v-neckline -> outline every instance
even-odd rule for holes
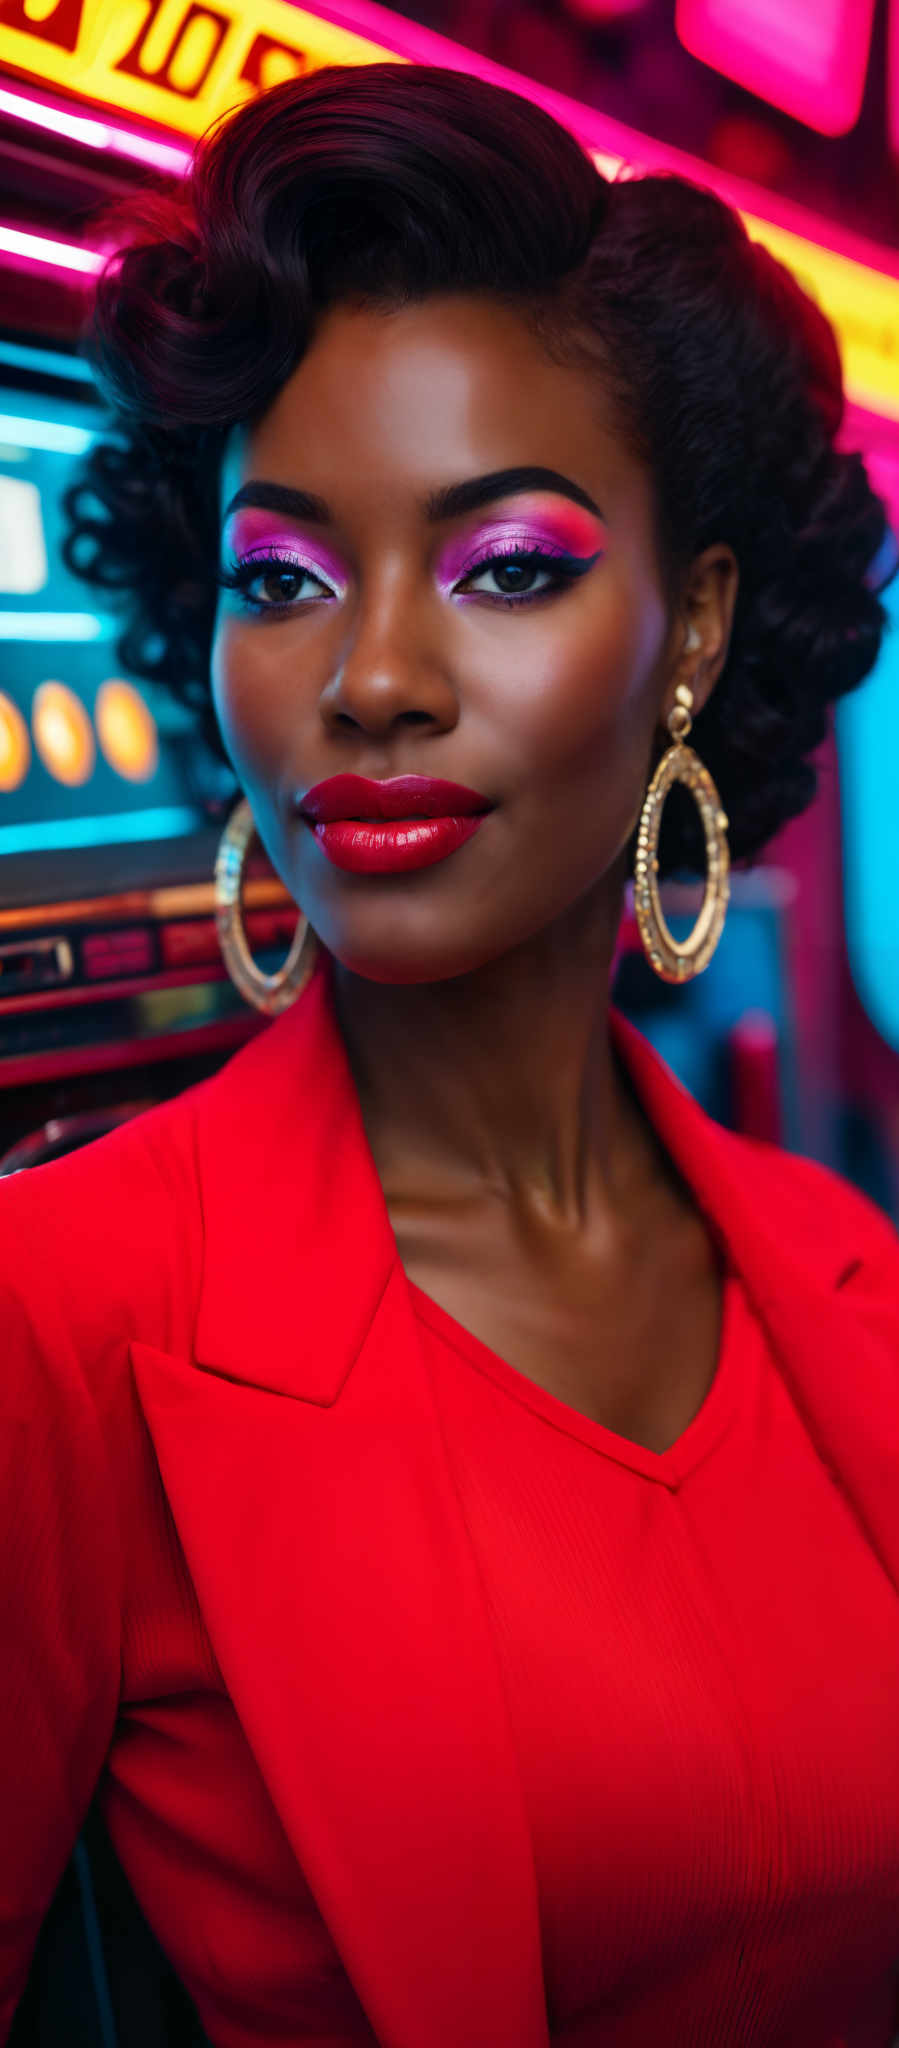
[[[733,1422],[743,1321],[750,1313],[739,1275],[733,1268],[726,1268],[722,1276],[723,1290],[721,1328],[716,1371],[700,1407],[675,1442],[660,1453],[625,1437],[586,1415],[536,1383],[471,1332],[408,1276],[404,1275],[414,1313],[442,1341],[507,1394],[545,1422],[575,1438],[602,1455],[642,1475],[674,1488],[713,1450]]]

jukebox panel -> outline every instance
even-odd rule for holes
[[[63,498],[95,436],[110,431],[86,364],[47,337],[26,337],[0,333],[0,1158],[31,1161],[87,1141],[136,1105],[157,1099],[201,1078],[260,1024],[227,980],[216,935],[212,878],[218,838],[238,790],[232,771],[204,742],[198,719],[165,689],[131,675],[115,651],[124,620],[113,599],[70,572],[62,556]],[[248,933],[263,965],[277,965],[293,933],[296,911],[258,848],[248,864],[244,896]]]
[[[104,421],[91,384],[71,373],[60,351],[55,376],[40,388],[37,370],[27,387],[20,381],[31,352],[19,346],[16,370],[0,361],[0,856],[186,836],[203,824],[206,804],[233,789],[233,779],[208,755],[190,717],[167,695],[123,672],[114,650],[120,621],[108,599],[68,571],[61,552],[63,494]],[[35,361],[52,353],[34,351]]]

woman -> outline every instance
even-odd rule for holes
[[[843,399],[827,323],[715,197],[673,178],[607,184],[575,141],[524,99],[446,70],[389,65],[320,71],[247,105],[205,143],[183,194],[148,203],[98,290],[92,345],[119,423],[72,504],[74,565],[132,594],[127,661],[210,706],[267,851],[302,910],[290,970],[272,990],[239,963],[237,825],[219,864],[224,940],[251,999],[284,1013],[215,1077],[87,1149],[2,1187],[8,1593],[4,2018],[15,2008],[40,1919],[95,1788],[121,1864],[215,2045],[382,2042],[390,2048],[574,2048],[668,2041],[886,2048],[895,2024],[899,1951],[899,1246],[892,1224],[838,1176],[714,1125],[607,998],[624,885],[633,865],[649,958],[673,982],[709,958],[724,913],[728,856],[746,859],[810,799],[829,704],[873,665],[885,617],[868,574],[887,529],[859,458],[833,449]],[[709,909],[694,954],[673,951],[657,913],[655,873],[709,870]],[[668,804],[656,857],[659,789],[677,755],[703,806]]]

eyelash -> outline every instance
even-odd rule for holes
[[[542,547],[512,548],[507,543],[487,551],[468,567],[460,581],[464,582],[495,563],[522,565],[551,569],[554,580],[549,586],[536,591],[517,594],[493,593],[493,601],[512,609],[548,596],[584,574],[597,558],[595,554],[586,560],[560,553],[556,554]],[[266,601],[250,596],[250,586],[262,576],[280,568],[325,584],[322,579],[288,553],[271,552],[245,559],[218,573],[215,580],[219,588],[239,592],[246,607],[259,615],[283,615],[309,600]]]

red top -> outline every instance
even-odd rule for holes
[[[41,1921],[99,1781],[109,1830],[139,1900],[219,2048],[582,2048],[668,2041],[712,2048],[886,2048],[899,1949],[899,1238],[875,1205],[825,1169],[723,1130],[704,1114],[638,1032],[612,1011],[613,1048],[733,1271],[722,1362],[700,1414],[663,1457],[636,1448],[532,1386],[413,1289],[404,1273],[333,1013],[326,959],[301,999],[212,1078],[77,1153],[0,1183],[0,2039],[5,2039]]]
[[[738,1276],[726,1274],[720,1365],[704,1402],[677,1443],[660,1455],[611,1432],[524,1378],[412,1284],[458,1496],[481,1570],[511,1716],[537,1875],[547,2007],[552,2048],[645,2048],[647,2043],[845,2042],[848,2048],[881,2048],[892,2040],[899,1933],[899,1639],[895,1598],[821,1466],[782,1383]],[[835,2038],[829,2023],[839,1996],[855,2024]]]

